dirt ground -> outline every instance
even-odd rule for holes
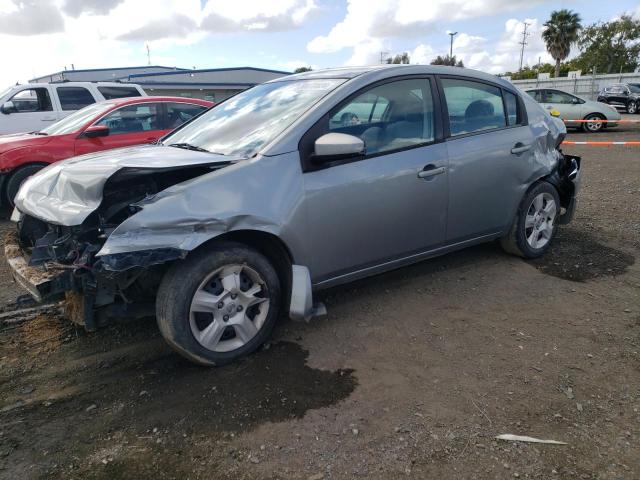
[[[583,184],[578,212],[572,225],[562,227],[549,255],[531,263],[504,254],[494,243],[477,247],[323,293],[329,314],[306,325],[282,320],[271,343],[252,357],[224,368],[206,369],[189,364],[169,349],[160,337],[153,319],[115,325],[90,334],[77,329],[53,309],[49,313],[3,318],[0,331],[0,479],[345,479],[349,478],[536,479],[640,479],[640,266],[636,260],[640,251],[640,147],[566,147],[565,151],[583,156]],[[11,281],[3,261],[0,273],[0,311],[30,306],[15,299],[22,293]],[[568,445],[523,444],[495,440],[496,435],[508,433],[558,440]],[[640,140],[640,125],[599,134],[596,139]],[[572,132],[570,139],[587,139],[595,136]]]

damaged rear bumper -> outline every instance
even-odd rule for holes
[[[33,298],[39,302],[57,298],[62,296],[64,292],[72,288],[73,282],[71,271],[51,271],[40,268],[29,266],[28,261],[24,256],[18,240],[18,236],[16,232],[9,232],[5,237],[5,256],[11,271],[12,276],[17,283],[30,293]]]

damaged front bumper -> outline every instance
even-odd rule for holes
[[[40,302],[57,298],[62,297],[65,292],[73,287],[73,279],[72,272],[68,270],[49,270],[36,267],[30,266],[28,260],[23,254],[16,232],[9,232],[5,238],[5,256],[11,270],[12,276],[17,283],[30,293],[33,298]]]

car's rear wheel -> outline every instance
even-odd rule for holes
[[[221,365],[231,362],[256,350],[269,336],[277,319],[281,300],[279,279],[275,269],[265,257],[256,251],[240,244],[227,243],[192,253],[184,261],[174,264],[164,277],[158,292],[156,301],[157,321],[162,335],[174,349],[193,362],[208,366]]]
[[[585,132],[591,133],[595,133],[599,132],[604,129],[605,123],[598,120],[605,120],[605,116],[595,113],[593,113],[588,115],[583,119],[588,121],[584,123],[583,122],[582,127]]]
[[[501,245],[505,251],[526,258],[535,258],[541,256],[547,251],[556,232],[556,219],[560,209],[560,203],[558,194],[555,188],[547,182],[542,181],[534,185],[526,194],[520,205],[509,234],[500,240]]]
[[[12,173],[8,179],[5,189],[5,199],[8,205],[12,207],[14,206],[14,199],[23,183],[26,179],[44,168],[45,165],[33,164],[17,168]]]
[[[627,113],[632,114],[636,114],[637,112],[638,106],[636,101],[630,101],[627,105]]]

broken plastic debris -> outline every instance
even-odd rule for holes
[[[509,434],[503,434],[495,437],[496,439],[508,441],[516,441],[532,443],[554,444],[557,445],[566,445],[566,443],[560,441],[540,439],[532,437]]]

